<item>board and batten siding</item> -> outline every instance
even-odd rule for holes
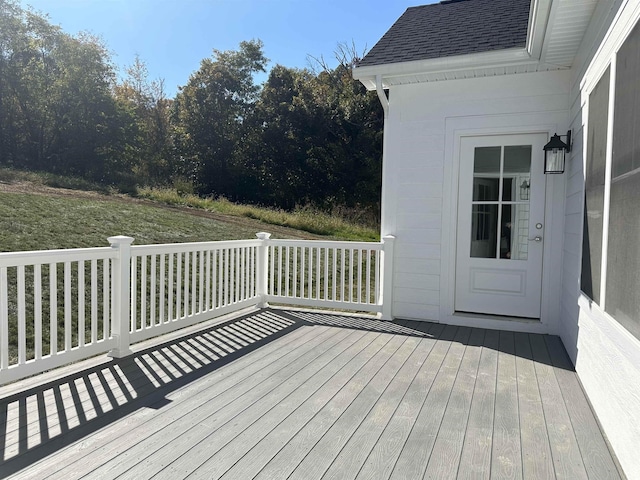
[[[390,107],[385,127],[385,160],[382,235],[396,235],[393,316],[400,318],[452,322],[453,304],[453,275],[455,248],[455,205],[457,201],[457,163],[455,143],[464,135],[554,132],[566,131],[568,124],[570,72],[557,71],[395,86],[389,91]],[[562,180],[552,179],[548,181],[548,195],[556,194],[561,201],[564,195]],[[560,223],[555,241],[560,245],[563,241]],[[546,326],[544,332],[552,332],[554,328]]]
[[[581,268],[586,146],[585,138],[588,126],[590,92],[612,61],[616,52],[632,28],[640,19],[640,0],[617,0],[599,2],[574,63],[571,93],[571,127],[574,135],[573,148],[568,166],[565,208],[561,321],[558,332],[575,366],[578,375],[607,437],[624,471],[628,478],[640,478],[640,458],[637,450],[640,443],[640,342],[580,291],[580,274]]]

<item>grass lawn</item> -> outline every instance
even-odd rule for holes
[[[209,215],[195,210],[191,212],[159,205],[153,205],[137,201],[95,195],[86,197],[45,195],[33,193],[12,193],[0,192],[0,251],[21,251],[108,246],[107,237],[115,235],[127,235],[135,238],[135,244],[169,243],[242,239],[255,239],[255,233],[261,231],[273,232],[273,237],[302,238],[319,238],[304,232],[269,225],[253,219]]]

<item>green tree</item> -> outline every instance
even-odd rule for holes
[[[167,183],[173,173],[171,124],[170,120],[171,100],[167,98],[164,89],[164,79],[150,81],[146,63],[136,56],[132,65],[126,68],[126,78],[114,87],[114,96],[125,111],[134,116],[135,120],[128,152],[133,171],[137,178],[146,184],[160,184]]]
[[[180,89],[174,104],[174,119],[176,131],[176,145],[183,173],[194,180],[201,194],[225,195],[233,198],[237,197],[237,190],[233,175],[237,148],[246,134],[245,121],[251,112],[260,88],[254,84],[253,75],[257,72],[264,71],[267,60],[262,51],[262,42],[254,40],[241,42],[237,51],[222,51],[214,50],[212,58],[202,60],[199,70],[190,76],[188,83]]]

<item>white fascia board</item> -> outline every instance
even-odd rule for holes
[[[527,39],[527,50],[532,58],[536,59],[540,59],[545,39],[551,11],[553,3],[557,6],[558,1],[550,0],[534,0],[531,4],[529,17],[529,21]]]
[[[470,54],[407,62],[402,62],[371,66],[356,67],[352,70],[354,79],[360,80],[368,90],[376,90],[376,76],[381,75],[385,89],[393,83],[393,77],[399,77],[435,73],[455,72],[460,70],[479,69],[527,64],[533,62],[530,55],[525,48],[517,48]]]

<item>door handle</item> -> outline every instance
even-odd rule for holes
[[[542,240],[542,236],[536,236],[532,238],[527,239],[530,241],[541,242]]]

